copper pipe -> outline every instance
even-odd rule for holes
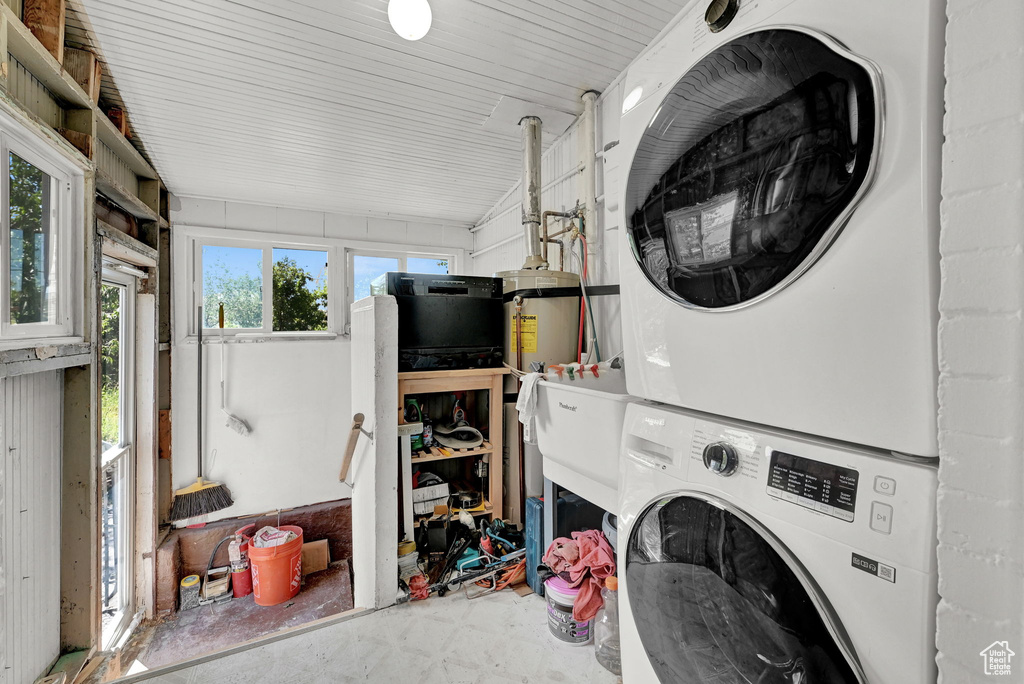
[[[564,271],[564,263],[565,249],[563,241],[559,239],[550,239],[550,238],[545,241],[545,243],[553,243],[558,245],[560,250],[559,263],[559,271]]]
[[[546,263],[548,259],[547,245],[551,237],[557,236],[572,229],[564,229],[553,235],[549,235],[548,230],[548,225],[547,221],[549,216],[561,218],[575,218],[576,214],[572,212],[546,211],[542,213],[541,228],[542,258]]]

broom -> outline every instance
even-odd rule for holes
[[[203,348],[202,344],[203,310],[201,304],[198,308],[198,371],[197,429],[198,441],[198,476],[196,482],[182,489],[176,490],[169,520],[175,521],[191,518],[217,511],[233,505],[233,501],[226,487],[218,483],[205,480],[203,476],[202,400],[203,396]]]

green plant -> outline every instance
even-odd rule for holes
[[[273,330],[278,331],[314,331],[327,329],[327,287],[326,282],[311,289],[307,284],[316,282],[314,277],[296,264],[294,260],[284,257],[273,264]]]

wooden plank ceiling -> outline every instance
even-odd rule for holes
[[[76,0],[94,33],[136,129],[169,189],[176,194],[353,213],[427,217],[472,224],[518,179],[521,166],[518,130],[482,126],[503,95],[578,114],[583,91],[604,89],[673,17],[686,0],[431,0],[433,27],[424,39],[409,43],[395,34],[388,23],[386,0]]]

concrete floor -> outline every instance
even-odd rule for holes
[[[619,679],[596,662],[593,646],[571,647],[556,640],[547,630],[545,600],[532,594],[522,598],[508,590],[468,601],[464,592],[393,607],[180,670],[143,680],[152,684],[322,684],[342,682],[368,682],[433,684],[483,684],[494,682],[615,684]]]
[[[222,650],[286,629],[303,625],[327,617],[340,614],[353,608],[348,561],[339,561],[327,569],[304,577],[301,591],[296,597],[279,605],[267,607],[256,605],[252,595],[222,604],[214,604],[179,613],[171,619],[148,626],[140,636],[138,662],[150,669],[187,661],[212,652]]]

